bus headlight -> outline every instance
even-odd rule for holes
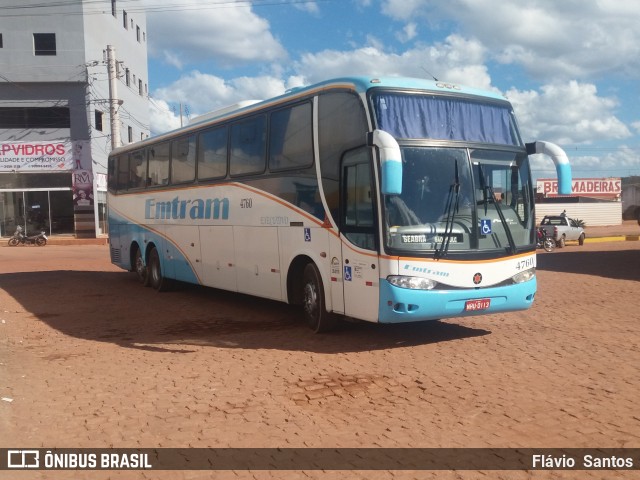
[[[387,281],[393,285],[402,288],[418,290],[430,290],[434,288],[438,283],[434,281],[429,279],[419,277],[405,276],[400,276],[392,275],[387,277]]]
[[[526,270],[517,274],[512,277],[513,282],[516,284],[527,282],[535,277],[535,268],[531,268],[533,269]]]

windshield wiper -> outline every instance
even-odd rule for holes
[[[500,204],[496,200],[494,189],[486,182],[484,171],[481,165],[478,165],[480,174],[480,181],[484,197],[483,202],[485,205],[485,215],[487,212],[487,205],[490,199],[494,205],[499,216],[507,237],[509,244],[509,249],[511,254],[515,254],[517,249],[515,243],[512,233],[508,225]]]
[[[458,210],[460,193],[460,187],[458,165],[457,158],[454,165],[454,182],[451,184],[445,208],[446,218],[445,230],[444,232],[441,246],[435,250],[435,259],[442,258],[447,254],[451,240],[453,229],[455,214]]]

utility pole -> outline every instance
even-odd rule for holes
[[[117,76],[115,52],[115,48],[111,45],[107,45],[107,62],[109,86],[109,103],[110,115],[111,137],[111,147],[114,149],[120,146],[120,128],[118,110],[119,102],[117,98]]]

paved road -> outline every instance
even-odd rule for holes
[[[297,309],[282,304],[203,288],[188,287],[161,294],[138,285],[133,276],[110,265],[106,246],[0,247],[0,396],[14,400],[0,402],[0,447],[640,447],[640,346],[637,303],[640,290],[640,241],[577,245],[538,256],[539,290],[534,308],[525,312],[407,325],[347,324],[331,335],[314,335],[301,323]],[[219,474],[196,472],[89,472],[81,478],[466,478],[638,478],[629,472],[490,472],[486,475],[470,472],[238,472]],[[0,478],[52,478],[33,471],[14,477],[0,474]],[[55,478],[80,478],[76,472],[56,472]]]

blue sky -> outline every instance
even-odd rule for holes
[[[576,178],[640,175],[640,5],[636,1],[592,0],[261,0],[247,1],[213,0],[141,0],[150,6],[167,5],[172,9],[162,13],[147,9],[150,91],[157,109],[152,114],[152,132],[159,133],[179,126],[178,106],[181,102],[192,117],[246,99],[264,99],[281,94],[289,88],[350,74],[428,77],[498,91],[507,96],[514,105],[525,141],[545,140],[557,143],[567,151]],[[534,155],[532,165],[535,178],[555,177],[552,161]]]

